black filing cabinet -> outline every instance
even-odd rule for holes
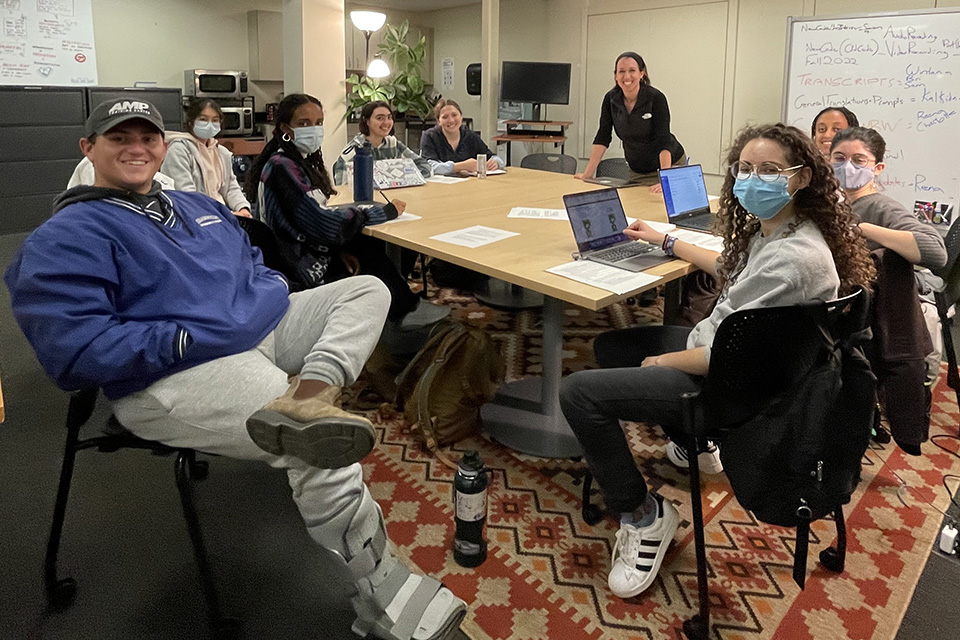
[[[41,88],[0,87],[0,235],[32,230],[50,216],[54,197],[65,189],[72,172],[82,156],[78,142],[83,134],[83,124],[87,115],[84,88],[58,87]]]

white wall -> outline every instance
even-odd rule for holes
[[[249,66],[247,34],[247,11],[255,9],[281,11],[281,0],[92,0],[92,4],[99,82],[100,86],[131,86],[138,81],[156,81],[158,86],[183,88],[183,71],[194,68],[233,69],[247,70]],[[252,92],[260,110],[265,102],[275,101],[282,83],[253,83]]]

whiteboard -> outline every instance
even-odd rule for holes
[[[809,133],[813,117],[826,106],[845,106],[856,114],[861,125],[878,130],[887,143],[886,168],[878,180],[886,193],[913,211],[917,202],[955,205],[960,197],[960,9],[834,17],[788,18],[782,120]]]
[[[0,85],[80,86],[97,84],[97,73],[91,0],[0,0]],[[142,55],[142,52],[131,52],[131,55]]]

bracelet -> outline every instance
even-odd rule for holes
[[[668,257],[676,257],[674,250],[674,245],[677,239],[677,238],[669,235],[665,235],[661,248]]]

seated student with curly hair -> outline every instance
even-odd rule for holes
[[[560,392],[561,409],[583,448],[588,465],[601,488],[608,508],[622,514],[607,584],[615,595],[624,598],[636,596],[652,585],[680,519],[674,505],[649,491],[618,420],[623,419],[661,425],[666,432],[683,423],[679,395],[698,390],[709,368],[711,343],[722,320],[737,310],[832,299],[873,281],[875,271],[849,206],[839,201],[838,186],[831,167],[806,134],[795,128],[776,123],[742,130],[726,156],[730,170],[722,186],[718,219],[725,245],[721,255],[660,233],[639,220],[625,230],[628,236],[655,244],[719,278],[721,295],[712,314],[694,327],[654,326],[612,331],[597,338],[594,349],[601,369],[576,372],[563,380]]]

